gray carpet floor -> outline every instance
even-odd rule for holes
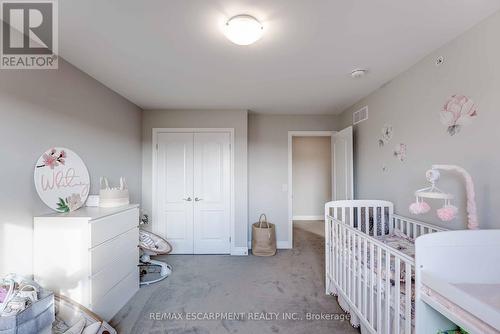
[[[323,222],[294,222],[294,247],[290,250],[280,250],[276,256],[266,258],[253,256],[173,255],[157,258],[166,261],[173,266],[173,274],[161,282],[142,288],[111,321],[120,334],[137,333],[160,334],[209,334],[230,333],[247,334],[284,333],[288,334],[331,333],[360,333],[352,327],[334,297],[325,295],[324,278],[324,238]]]

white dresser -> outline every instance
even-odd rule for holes
[[[139,288],[139,272],[137,267],[139,258],[138,241],[139,205],[129,205],[117,208],[84,207],[74,212],[63,214],[56,213],[47,215],[34,217],[34,278],[43,286],[70,298],[86,307],[108,321],[120,310]]]

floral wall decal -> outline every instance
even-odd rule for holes
[[[407,145],[403,143],[400,143],[398,147],[397,145],[394,151],[394,157],[395,157],[402,162],[404,162],[406,158],[407,150]]]
[[[56,147],[48,150],[41,155],[35,164],[34,175],[35,188],[42,201],[48,206],[54,210],[61,212],[69,212],[74,211],[80,208],[86,200],[90,189],[90,179],[88,171],[83,161],[76,153],[69,149],[60,147]]]
[[[382,147],[389,143],[393,136],[393,127],[390,125],[385,125],[382,129],[382,134],[378,141],[379,145],[379,147]]]
[[[440,113],[441,122],[447,127],[448,134],[452,136],[460,132],[461,128],[465,124],[470,120],[477,117],[478,112],[477,107],[473,101],[468,97],[464,95],[460,95],[456,94],[458,95],[453,95],[447,100]]]
[[[56,149],[54,148],[43,154],[43,164],[38,165],[36,166],[37,168],[48,167],[51,169],[61,164],[63,165],[65,164],[65,160],[67,156],[65,151],[63,150],[62,150],[58,153]]]

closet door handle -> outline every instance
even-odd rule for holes
[[[184,201],[188,201],[188,202],[193,200],[190,198],[192,197],[187,197],[189,198],[183,198]]]
[[[204,200],[201,198],[196,197],[195,200],[196,202]]]

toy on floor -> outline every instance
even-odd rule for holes
[[[96,314],[70,299],[61,295],[55,295],[54,299],[55,303],[55,320],[52,325],[52,334],[73,333],[96,334],[117,334],[116,330]]]
[[[147,285],[158,282],[169,276],[172,272],[172,267],[168,264],[164,262],[150,259],[152,256],[169,254],[172,250],[171,245],[163,238],[151,232],[141,229],[139,231],[139,247],[141,251],[140,262],[140,285]],[[148,224],[148,218],[145,214],[141,220],[141,224]]]

